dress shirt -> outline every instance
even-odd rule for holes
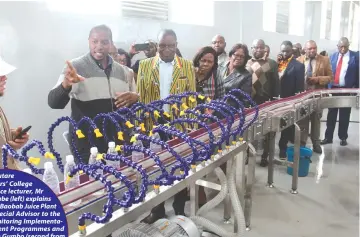
[[[340,73],[339,80],[339,85],[335,85],[341,87],[345,86],[345,78],[348,67],[350,56],[350,52],[348,51],[347,53],[343,55],[343,59]],[[341,56],[340,52],[337,60],[337,64],[335,65],[338,65],[339,61],[341,57]],[[334,76],[336,73],[337,72],[334,72]]]
[[[171,62],[166,62],[162,61],[159,57],[159,65],[160,85],[160,95],[161,99],[164,99],[169,96],[171,87],[171,84],[173,80],[172,75],[175,62],[174,60]],[[164,110],[169,111],[169,105],[164,105]]]

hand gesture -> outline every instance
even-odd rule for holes
[[[117,108],[126,107],[135,103],[138,99],[138,94],[137,94],[134,92],[124,92],[122,93],[116,93],[115,104],[115,105]]]
[[[138,51],[136,51],[135,47],[135,43],[134,43],[130,46],[129,53],[131,57],[132,57],[140,52]]]
[[[18,150],[20,149],[28,142],[29,138],[29,133],[25,133],[20,139],[16,139],[12,141],[8,141],[8,143],[13,149]],[[12,134],[13,138],[17,137],[20,133],[22,131],[22,127],[18,127],[18,128],[12,131]]]
[[[65,76],[62,84],[65,89],[69,89],[72,85],[85,80],[85,78],[79,75],[78,75],[76,70],[73,66],[69,61],[66,61],[67,67],[65,72]]]
[[[307,83],[311,85],[314,85],[318,83],[319,81],[318,77],[308,77],[307,79]]]

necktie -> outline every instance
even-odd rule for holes
[[[341,73],[342,64],[343,60],[343,56],[341,53],[339,61],[337,65],[335,74],[334,83],[335,85],[339,85],[340,71]]]
[[[308,77],[312,77],[312,59],[310,59],[308,65],[306,75]]]

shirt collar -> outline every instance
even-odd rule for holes
[[[90,58],[102,69],[104,70],[103,65],[92,56],[90,52],[89,54]],[[108,61],[106,68],[108,68],[112,66],[113,62],[112,56],[111,58],[108,54],[107,56],[107,60],[108,58],[107,63]]]
[[[344,54],[343,57],[348,57],[350,53],[350,50],[348,50],[347,53]],[[339,55],[341,55],[340,52]]]
[[[159,63],[162,64],[170,64],[171,63],[172,66],[176,65],[175,64],[175,58],[170,62],[165,62],[159,57]]]
[[[267,61],[266,56],[265,54],[262,58],[256,59],[255,60],[254,56],[250,59],[253,61]]]

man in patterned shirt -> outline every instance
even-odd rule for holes
[[[16,129],[10,129],[9,124],[5,115],[3,111],[0,106],[0,147],[7,143],[13,148],[17,150],[25,145],[29,138],[28,134],[23,135],[19,140],[14,138],[18,136],[22,129],[20,126]],[[7,75],[12,72],[16,68],[3,61],[0,56],[0,97],[4,96],[4,92],[6,87]],[[11,157],[8,157],[8,169],[15,169],[19,170],[18,162]],[[2,169],[2,150],[0,150],[0,169]]]
[[[279,95],[279,81],[278,68],[276,62],[272,60],[267,59],[265,53],[265,42],[261,39],[257,39],[253,41],[252,48],[253,57],[247,62],[246,68],[252,75],[252,97],[257,104],[259,105],[267,101],[272,100]],[[264,167],[267,166],[268,162],[267,159],[269,146],[268,141],[268,137],[265,137],[264,145],[264,149],[260,165]]]

